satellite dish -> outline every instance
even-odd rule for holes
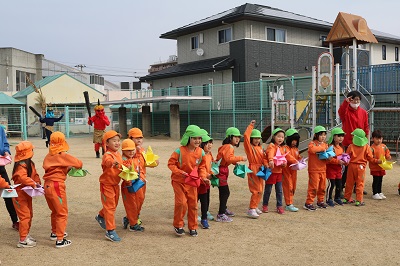
[[[196,51],[197,55],[199,56],[203,56],[204,52],[204,50],[200,48],[199,47]]]

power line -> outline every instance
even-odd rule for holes
[[[24,69],[36,70],[49,71],[59,73],[65,73],[78,74],[83,75],[81,74],[93,75],[97,75],[115,77],[125,77],[136,78],[140,78],[140,76],[136,75],[126,75],[112,74],[102,73],[102,74],[91,72],[72,71],[68,70],[59,70],[47,68],[39,68],[23,66],[12,65],[0,63],[0,66],[14,67]],[[135,72],[130,72],[133,73],[137,73]]]

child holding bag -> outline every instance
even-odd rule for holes
[[[12,198],[16,212],[20,220],[19,225],[19,241],[16,247],[23,248],[36,247],[36,240],[29,235],[33,216],[32,201],[32,197],[23,191],[22,188],[28,186],[35,188],[36,186],[40,186],[41,182],[36,170],[34,162],[32,160],[34,147],[30,141],[22,141],[15,147],[16,151],[14,159],[15,162],[12,174],[12,179],[15,184],[21,184],[16,189],[18,196],[17,198]]]
[[[68,246],[73,242],[65,238],[67,235],[66,230],[68,218],[68,211],[66,187],[65,181],[66,181],[67,174],[72,167],[77,168],[82,168],[82,161],[67,153],[69,146],[65,139],[65,135],[61,132],[53,132],[50,137],[49,148],[49,152],[43,160],[43,166],[45,173],[43,177],[46,201],[51,212],[51,231],[50,240],[56,240],[56,248],[60,248]]]
[[[137,192],[132,192],[128,191],[128,187],[132,186],[132,181],[128,181],[124,180],[121,185],[121,190],[122,198],[126,213],[126,217],[123,217],[123,228],[127,229],[129,225],[129,231],[135,232],[143,232],[145,228],[138,224],[138,209],[136,195]],[[137,160],[135,163],[135,158],[134,156],[136,152],[136,147],[134,142],[130,139],[125,139],[122,143],[122,155],[123,165],[130,169],[134,169],[140,176],[140,172],[138,169]]]
[[[297,170],[293,170],[289,167],[283,167],[283,176],[282,183],[283,193],[286,205],[285,210],[292,212],[297,212],[298,208],[293,205],[293,200],[296,188],[297,180]],[[300,140],[300,136],[295,128],[291,128],[286,130],[285,134],[286,138],[286,144],[284,147],[289,153],[295,159],[299,161],[302,157],[300,155],[298,147]]]
[[[308,185],[307,198],[305,204],[303,208],[310,211],[315,211],[316,208],[313,204],[315,197],[317,197],[317,206],[320,208],[327,208],[327,205],[324,201],[326,185],[326,164],[327,160],[319,159],[318,154],[319,152],[323,152],[327,150],[329,146],[325,143],[326,137],[326,129],[322,126],[316,126],[314,129],[314,135],[313,140],[309,143],[308,148],[308,168],[309,180]]]
[[[232,164],[236,165],[239,161],[247,161],[247,158],[240,156],[234,156],[234,147],[239,147],[240,140],[241,136],[239,129],[231,127],[226,130],[226,137],[223,141],[222,146],[218,148],[217,161],[221,160],[219,168],[219,174],[216,176],[220,179],[219,192],[219,209],[216,221],[219,222],[232,222],[233,220],[234,213],[227,209],[227,202],[230,195],[230,192],[227,180],[228,180],[229,172],[228,166]]]
[[[248,185],[251,195],[251,197],[248,211],[247,212],[248,217],[253,218],[258,218],[262,212],[259,210],[258,206],[262,197],[264,183],[263,179],[257,176],[256,175],[262,165],[267,165],[266,155],[261,145],[261,132],[254,128],[255,120],[252,120],[248,126],[244,134],[244,149],[248,159],[249,163],[249,169],[253,172],[248,174]]]
[[[263,207],[262,211],[267,214],[268,210],[268,206],[270,195],[272,191],[272,187],[275,183],[275,190],[277,203],[276,206],[276,212],[279,214],[284,214],[284,210],[282,206],[282,184],[283,168],[287,167],[287,163],[293,164],[297,162],[290,154],[286,154],[284,159],[287,159],[280,164],[275,163],[274,161],[279,151],[282,157],[287,151],[282,145],[284,142],[285,136],[285,132],[280,128],[276,128],[272,133],[271,143],[267,146],[266,154],[268,162],[268,165],[271,170],[272,174],[265,183],[265,189],[263,199]]]
[[[197,221],[197,195],[198,197],[197,191],[198,187],[188,183],[192,173],[197,167],[198,176],[202,181],[206,182],[207,176],[205,164],[205,161],[203,160],[204,152],[200,147],[204,131],[195,125],[189,125],[186,130],[182,138],[180,143],[182,146],[174,151],[168,161],[168,167],[171,171],[171,183],[174,191],[175,199],[173,224],[176,236],[181,236],[185,234],[183,227],[184,225],[184,217],[187,211],[188,212],[187,217],[190,236],[196,237],[198,235],[197,230],[198,226]]]
[[[115,217],[115,213],[118,203],[120,191],[119,184],[121,179],[119,175],[121,171],[120,167],[123,163],[122,156],[118,151],[120,147],[120,141],[121,135],[114,130],[110,130],[104,134],[103,139],[106,145],[106,151],[102,159],[102,165],[103,172],[99,179],[100,184],[101,200],[103,207],[95,218],[101,228],[105,229],[106,231],[105,237],[112,242],[119,242],[121,239],[116,232]]]
[[[328,183],[326,190],[326,202],[329,206],[334,207],[335,203],[339,205],[344,205],[340,198],[340,196],[342,189],[342,167],[347,164],[342,160],[337,158],[344,153],[344,147],[342,143],[344,139],[345,133],[341,128],[335,128],[331,131],[331,135],[328,141],[328,145],[333,146],[333,151],[335,152],[336,156],[327,162],[326,169],[326,175]],[[334,200],[332,200],[333,192],[334,188],[335,190]]]

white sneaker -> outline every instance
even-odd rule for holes
[[[380,194],[377,193],[373,195],[372,198],[373,199],[378,200],[382,200],[382,196],[381,198]]]
[[[33,241],[28,238],[27,238],[23,241],[19,241],[17,245],[18,248],[27,248],[36,247],[36,242]]]
[[[247,211],[247,215],[248,217],[256,219],[259,218],[259,214],[257,214],[256,209],[250,209]]]
[[[263,213],[262,212],[259,208],[257,208],[255,209],[257,214],[259,215]]]
[[[379,194],[382,199],[386,199],[386,197],[383,193],[379,193]]]

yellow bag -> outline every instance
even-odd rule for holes
[[[145,166],[148,167],[156,167],[158,165],[156,161],[159,159],[159,156],[154,154],[151,147],[149,145],[148,148],[146,152],[144,158],[145,156]]]
[[[378,165],[385,170],[391,170],[393,168],[393,164],[396,162],[391,162],[386,160],[385,156],[382,155],[380,158],[382,162],[382,163]]]
[[[138,173],[134,170],[127,167],[123,165],[122,166],[122,170],[120,174],[119,175],[120,178],[124,180],[129,181],[134,180],[138,178]]]

